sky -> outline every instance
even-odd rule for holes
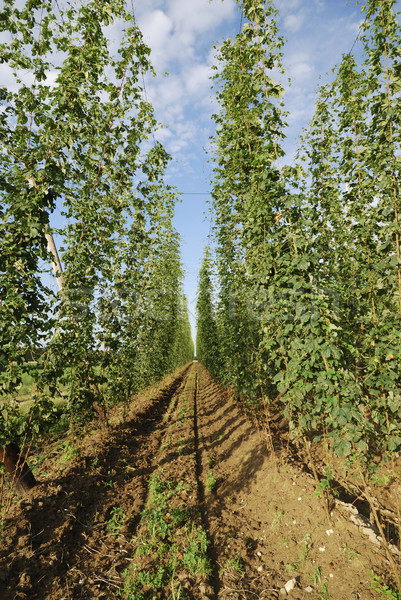
[[[176,208],[175,225],[182,238],[182,257],[185,273],[184,288],[188,301],[191,325],[195,332],[195,311],[198,276],[204,249],[211,233],[210,196],[212,169],[209,138],[214,134],[213,112],[217,110],[210,79],[216,50],[212,46],[221,44],[223,40],[236,35],[240,31],[241,18],[235,0],[135,0],[134,5],[136,19],[151,50],[151,59],[158,74],[156,78],[145,82],[149,100],[153,103],[157,117],[166,128],[156,135],[173,157],[167,173],[167,182],[176,186],[183,198]],[[286,85],[285,108],[289,111],[287,137],[285,145],[286,157],[283,164],[292,162],[297,145],[297,139],[313,115],[317,88],[320,82],[331,81],[330,71],[353,46],[364,17],[355,0],[276,0],[276,7],[279,11],[279,29],[286,42],[283,61],[292,84]],[[358,43],[353,50],[358,52]]]

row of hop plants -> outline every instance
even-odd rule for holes
[[[49,0],[26,0],[23,6],[13,0],[5,0],[0,22],[2,61],[14,78],[12,86],[0,88],[0,203],[0,445],[2,458],[7,459],[7,450],[23,440],[26,444],[50,424],[55,414],[54,399],[63,397],[69,424],[77,428],[97,414],[102,420],[112,402],[127,401],[135,392],[193,358],[193,347],[182,281],[178,236],[172,222],[177,191],[164,183],[164,172],[171,158],[153,136],[158,125],[144,88],[146,75],[154,74],[140,30],[124,1],[91,0],[64,8]],[[37,362],[30,370],[33,381],[33,406],[23,419],[12,401],[19,390],[29,355]],[[118,48],[110,40],[111,28],[119,38]]]
[[[215,116],[217,131],[214,141],[215,159],[212,208],[214,222],[213,253],[207,251],[199,278],[197,355],[217,378],[238,391],[250,408],[263,409],[267,419],[278,410],[288,419],[291,436],[304,448],[307,460],[311,461],[310,443],[313,438],[357,471],[360,488],[369,501],[368,484],[378,465],[377,457],[393,462],[401,450],[401,325],[400,193],[400,149],[401,33],[394,0],[368,0],[362,8],[363,19],[358,42],[359,60],[351,54],[343,55],[332,82],[319,90],[315,113],[300,142],[296,160],[290,166],[284,163],[283,142],[287,128],[283,85],[277,81],[277,73],[283,74],[283,42],[278,29],[278,15],[272,1],[237,0],[244,17],[240,33],[225,41],[217,52],[218,65],[214,83],[220,110]]]

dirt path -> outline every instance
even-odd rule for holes
[[[134,400],[127,416],[116,410],[108,433],[95,432],[74,446],[67,438],[52,445],[40,466],[41,483],[28,498],[13,504],[4,520],[0,553],[0,600],[22,599],[59,600],[121,597],[130,600],[161,598],[184,599],[271,599],[287,596],[293,599],[373,600],[380,597],[379,591],[372,589],[372,571],[379,574],[388,570],[383,549],[371,541],[351,519],[350,507],[337,505],[328,524],[311,476],[294,463],[277,463],[267,450],[265,440],[226,391],[211,380],[206,370],[195,361]]]

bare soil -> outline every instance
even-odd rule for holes
[[[389,570],[388,554],[378,539],[363,502],[343,490],[343,497],[331,506],[328,521],[312,475],[290,447],[284,427],[278,418],[270,438],[256,426],[230,392],[214,382],[201,364],[194,362],[177,371],[155,387],[148,389],[133,399],[128,410],[118,406],[111,414],[108,431],[93,431],[80,440],[65,438],[49,442],[28,461],[38,464],[35,473],[40,484],[24,499],[4,498],[0,554],[0,600],[29,599],[47,600],[140,598],[249,599],[269,600],[288,596],[292,599],[373,600],[382,597],[380,591],[372,588],[372,572],[387,581]],[[163,521],[169,528],[159,548],[152,547],[152,532],[144,515],[163,509],[152,498],[154,481],[164,481],[170,492],[168,512]],[[188,534],[205,535],[209,568],[203,572],[188,568]],[[158,589],[144,583],[141,589],[126,585],[133,573],[166,573],[166,560],[175,565],[167,582],[161,579]],[[394,512],[393,491],[381,486],[379,502],[389,498],[389,514]],[[173,515],[185,513],[185,524],[172,528]],[[398,566],[399,556],[394,548],[393,559]]]

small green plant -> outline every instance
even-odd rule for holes
[[[160,446],[161,450],[163,450],[168,449],[171,445],[172,441],[172,437],[170,434],[169,439],[162,443],[161,448]]]
[[[158,567],[155,572],[147,571],[142,571],[138,565],[133,564],[121,574],[125,581],[122,596],[128,600],[145,600],[145,594],[142,593],[142,589],[145,588],[156,591],[160,590],[167,581],[165,568],[161,566]]]
[[[110,512],[111,516],[107,524],[107,529],[110,535],[117,535],[121,529],[126,517],[125,516],[123,508],[118,506],[114,506]]]
[[[245,536],[244,539],[245,544],[248,549],[250,549],[254,550],[257,546],[257,541],[247,536]]]
[[[361,556],[359,555],[361,554],[354,550],[353,550],[346,544],[345,543],[342,547],[342,549],[346,555],[347,560],[351,560],[353,558]]]
[[[233,558],[232,558],[227,561],[227,565],[234,570],[242,575],[245,571],[245,566],[242,557],[238,554]]]
[[[312,540],[310,534],[306,534],[302,542],[303,545],[299,555],[300,562],[303,563],[307,558],[310,550],[312,546]]]
[[[170,515],[175,525],[179,526],[187,522],[190,518],[190,510],[187,508],[173,507],[170,512]]]
[[[114,484],[113,479],[113,472],[109,469],[107,472],[107,479],[104,480],[103,485],[106,489],[112,489]]]
[[[64,463],[68,463],[70,462],[80,454],[79,450],[73,443],[68,440],[66,440],[64,444],[63,452],[60,458],[60,462]]]
[[[321,498],[324,492],[331,494],[333,496],[338,496],[338,491],[333,485],[334,478],[331,470],[328,466],[325,469],[325,476],[321,479],[316,488],[315,495],[319,498]]]
[[[275,527],[280,528],[283,518],[285,514],[284,511],[278,509],[272,521],[271,526],[273,528]]]
[[[313,581],[315,586],[319,583],[320,583],[322,575],[322,569],[319,565],[314,572],[313,577]]]
[[[212,454],[208,456],[208,464],[210,468],[212,468],[216,465],[217,459],[216,454],[214,451]]]
[[[171,499],[175,503],[177,499],[177,493],[189,487],[182,482],[163,479],[160,472],[154,474],[149,481],[149,502],[141,514],[141,534],[131,541],[136,547],[136,555],[146,554],[155,557],[150,565],[143,571],[137,566],[133,566],[133,570],[128,570],[122,575],[125,579],[124,596],[127,600],[141,600],[155,598],[155,594],[163,587],[168,587],[170,591],[169,597],[174,600],[183,600],[183,588],[175,573],[183,567],[194,575],[211,574],[211,568],[207,553],[208,545],[207,535],[201,526],[197,526],[191,522],[192,513],[190,508],[183,504],[176,506],[171,506]]]
[[[326,578],[323,582],[322,587],[319,593],[321,600],[330,600],[329,596],[328,587],[328,581]]]
[[[166,506],[164,505],[159,507],[145,508],[142,512],[142,522],[147,526],[150,537],[153,542],[166,539],[167,535],[169,534],[170,528],[169,524],[165,521]]]
[[[285,567],[285,572],[289,574],[299,571],[299,562],[295,561],[294,562],[286,564]]]
[[[206,489],[211,492],[215,492],[217,487],[217,480],[213,472],[209,470],[208,475],[206,481]]]
[[[375,474],[373,474],[371,478],[372,483],[375,485],[386,487],[390,484],[391,480],[390,476],[386,474],[383,474],[382,477],[379,477]]]
[[[183,552],[182,562],[190,572],[197,575],[208,574],[210,575],[211,571],[210,563],[207,554],[208,542],[206,532],[200,527],[193,526],[186,528],[187,546],[185,552]]]
[[[372,589],[376,590],[380,595],[381,600],[401,600],[401,594],[396,590],[392,589],[383,582],[381,577],[373,572],[371,572],[370,575],[372,580],[371,585]]]

